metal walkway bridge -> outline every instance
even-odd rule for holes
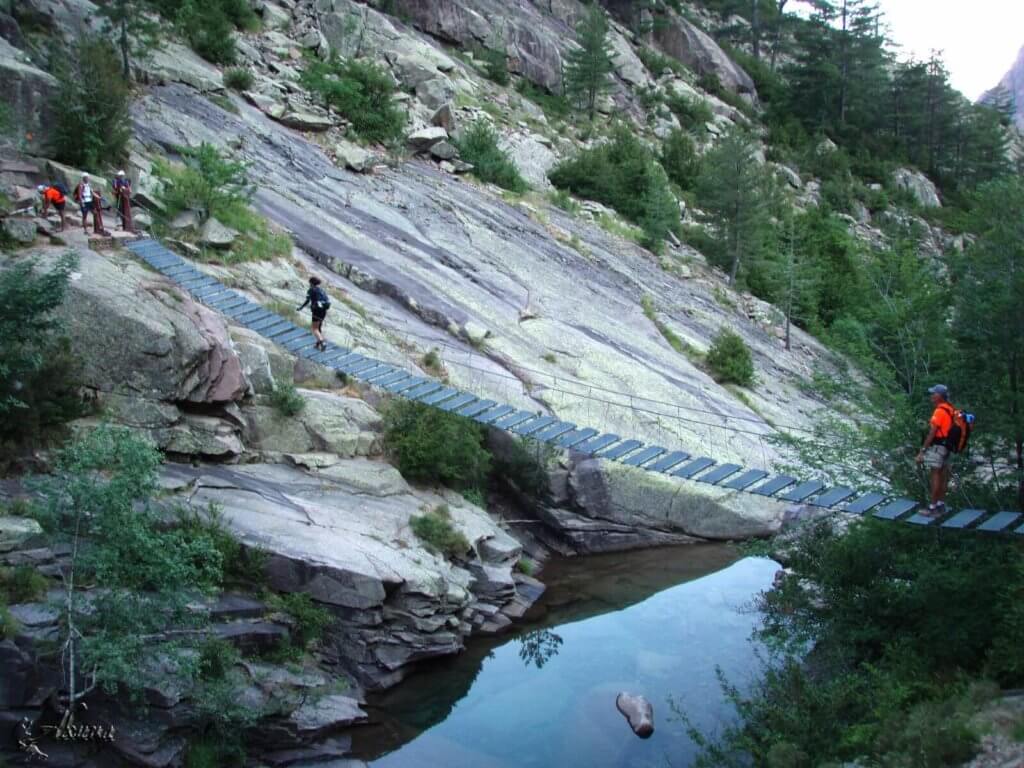
[[[698,482],[792,503],[801,503],[915,525],[1024,535],[1021,513],[1009,511],[989,512],[978,509],[964,509],[939,519],[920,514],[918,501],[874,492],[860,492],[844,486],[829,487],[817,480],[804,480],[758,468],[747,468],[731,463],[718,463],[713,457],[697,456],[586,427],[485,399],[329,342],[325,351],[316,350],[313,334],[233,291],[154,240],[144,239],[127,243],[127,248],[209,307],[295,354],[378,388],[386,392],[562,449],[689,481]]]

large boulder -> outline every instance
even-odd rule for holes
[[[10,111],[10,123],[17,129],[19,141],[24,141],[28,152],[40,152],[47,142],[46,127],[52,123],[50,101],[57,88],[57,80],[51,75],[37,68],[27,61],[27,57],[0,37],[0,97]]]
[[[499,143],[501,148],[505,151],[521,175],[532,187],[542,190],[551,189],[552,185],[548,177],[548,173],[557,162],[558,158],[548,145],[539,137],[530,133],[522,134],[517,133],[502,138]]]
[[[324,452],[347,458],[369,455],[379,450],[379,438],[380,416],[366,403],[360,399],[311,390],[297,390],[306,402],[303,410],[295,416],[285,416],[267,403],[243,409],[246,421],[245,438],[246,444],[257,450],[270,454],[302,454]]]
[[[427,151],[434,145],[440,142],[448,139],[448,132],[443,128],[434,126],[417,129],[407,136],[407,144],[414,152],[423,152]]]
[[[417,98],[426,106],[433,110],[437,110],[452,99],[455,93],[454,85],[446,76],[435,76],[420,82],[416,87]]]
[[[680,15],[670,12],[655,24],[651,33],[654,43],[666,54],[678,60],[700,75],[715,75],[725,88],[741,94],[756,94],[755,86],[751,77],[725,53],[711,37]]]
[[[639,530],[647,530],[717,540],[743,539],[770,535],[780,529],[786,507],[782,502],[716,486],[681,480],[599,459],[586,459],[573,466],[569,479],[573,500],[577,510],[588,518],[615,523]]]
[[[220,70],[200,57],[190,48],[180,43],[164,41],[146,57],[135,61],[135,66],[138,74],[143,81],[156,84],[175,83],[182,83],[202,92],[219,91],[224,89],[223,77]]]
[[[8,516],[0,516],[0,554],[9,552],[23,545],[29,540],[36,536],[41,536],[43,532],[41,526],[36,520],[24,517]]]
[[[914,197],[921,206],[926,208],[941,207],[941,201],[936,187],[932,181],[921,172],[907,168],[897,168],[893,174],[893,182],[898,189],[908,192]]]
[[[74,350],[83,350],[83,385],[100,393],[113,393],[153,401],[210,405],[231,403],[241,398],[249,387],[221,317],[193,301],[170,283],[132,263],[117,265],[93,252],[80,251],[77,271],[72,275],[67,295],[59,313]]]
[[[472,626],[463,618],[482,610],[493,613],[496,606],[477,586],[473,563],[455,563],[428,550],[410,529],[411,518],[446,502],[452,522],[473,546],[484,540],[498,541],[510,538],[484,511],[451,496],[410,489],[392,467],[381,463],[360,459],[340,461],[328,469],[309,472],[279,464],[199,467],[169,465],[164,468],[164,488],[196,505],[219,504],[225,524],[245,547],[259,548],[266,553],[265,576],[269,587],[281,592],[304,592],[333,613],[336,619],[320,646],[326,660],[347,665],[365,686],[380,687],[398,682],[411,662],[459,651]],[[315,732],[333,722],[362,716],[349,702],[333,701],[329,706],[303,711],[292,725]],[[507,583],[515,593],[517,585],[511,574],[516,559],[486,565],[488,586]],[[377,476],[380,482],[366,483],[366,476]],[[501,546],[503,550],[516,554],[514,546]]]

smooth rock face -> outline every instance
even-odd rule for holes
[[[37,225],[34,219],[28,219],[9,217],[0,220],[0,228],[6,236],[15,242],[21,245],[30,245],[35,241],[37,232]]]
[[[532,134],[515,134],[502,138],[498,145],[507,153],[519,172],[530,185],[541,190],[552,189],[553,186],[548,178],[548,173],[557,162],[558,158],[552,150],[536,136]]]
[[[40,525],[35,519],[11,516],[1,516],[0,521],[0,553],[6,553],[18,548],[33,536],[41,535],[43,531]]]
[[[224,225],[215,218],[209,218],[204,224],[200,231],[200,245],[212,248],[221,249],[226,249],[231,247],[238,235],[238,232]]]
[[[136,60],[135,66],[145,81],[159,84],[173,82],[186,84],[202,92],[217,91],[224,89],[223,77],[220,70],[200,57],[186,45],[166,40],[147,57],[141,60]]]
[[[907,168],[900,168],[893,172],[893,180],[897,188],[911,193],[920,205],[927,208],[941,207],[941,202],[935,184],[921,172]]]
[[[653,708],[650,702],[642,696],[622,692],[616,696],[616,707],[628,721],[635,734],[642,738],[649,738],[654,733],[653,714]]]
[[[9,44],[6,40],[0,38],[0,101],[9,108],[11,125],[17,128],[18,138],[26,141],[26,149],[31,152],[43,150],[46,131],[44,129],[51,121],[50,99],[57,88],[57,81],[54,77],[29,63],[23,53]]]
[[[755,94],[754,82],[747,73],[727,56],[713,39],[684,18],[674,12],[664,16],[664,22],[655,25],[651,34],[655,43],[664,53],[677,59],[699,74],[715,74],[724,87],[739,93]]]

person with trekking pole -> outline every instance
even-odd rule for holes
[[[121,222],[121,229],[126,232],[133,232],[131,208],[131,199],[132,191],[130,179],[127,177],[124,170],[119,170],[113,184],[113,193],[115,197],[116,209]]]
[[[304,303],[296,309],[301,312],[308,304],[311,309],[312,319],[311,328],[313,335],[317,338],[316,348],[322,351],[326,349],[326,341],[322,331],[322,326],[327,312],[331,305],[328,297],[321,285],[321,279],[314,276],[309,278],[309,286]]]

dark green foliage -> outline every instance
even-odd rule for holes
[[[330,611],[314,602],[307,593],[297,592],[270,596],[267,600],[268,606],[289,616],[292,620],[291,637],[292,645],[299,649],[305,650],[313,643],[319,641],[334,619]]]
[[[528,187],[512,161],[498,146],[498,135],[487,121],[477,120],[469,126],[455,142],[459,150],[461,159],[473,165],[473,174],[483,181],[496,184],[501,187],[517,193],[525,191]]]
[[[695,100],[681,94],[672,94],[666,98],[665,103],[669,110],[676,116],[684,130],[689,131],[704,130],[705,125],[713,120],[713,113],[704,100]]]
[[[279,383],[274,389],[270,397],[271,403],[279,414],[287,418],[295,417],[304,410],[306,402],[293,385],[289,383]]]
[[[384,438],[387,449],[404,477],[415,482],[440,483],[456,489],[481,488],[490,468],[490,455],[483,446],[483,428],[474,422],[421,404],[397,399],[388,405],[384,413]]]
[[[591,149],[582,150],[573,157],[560,162],[548,175],[555,187],[566,190],[579,197],[598,201],[610,206],[627,219],[643,227],[647,244],[656,245],[679,225],[678,205],[670,189],[665,172],[657,162],[649,149],[641,143],[629,129],[620,125],[613,132],[610,140]]]
[[[243,546],[226,525],[221,509],[212,504],[204,508],[192,507],[181,507],[176,510],[175,526],[187,541],[209,540],[220,555],[223,576],[222,585],[243,586],[261,585],[264,580],[264,569],[267,557],[266,552],[256,548]]]
[[[500,456],[495,457],[495,475],[502,480],[509,483],[532,503],[544,503],[550,498],[549,468],[557,452],[552,446],[530,439],[512,440],[502,451]]]
[[[62,624],[72,635],[65,635],[65,664],[74,658],[80,670],[87,670],[107,692],[125,691],[133,698],[162,674],[144,663],[162,653],[174,658],[175,643],[162,639],[161,632],[195,626],[201,618],[185,609],[190,595],[213,592],[222,580],[222,558],[212,538],[167,526],[152,502],[161,455],[145,440],[126,430],[103,426],[76,440],[55,456],[52,475],[37,482],[44,505],[38,517],[59,544],[69,544],[75,553],[71,567],[73,572],[63,583],[70,596],[63,600]],[[88,611],[75,590],[81,583],[96,586]]]
[[[58,160],[78,168],[96,170],[114,165],[126,157],[128,141],[131,135],[131,123],[128,112],[131,96],[129,85],[122,72],[118,53],[108,41],[95,38],[82,38],[69,53],[55,57],[54,72],[59,82],[51,103],[53,126],[51,142],[54,155]]]
[[[234,90],[243,91],[249,90],[252,86],[254,81],[253,76],[249,70],[241,67],[237,67],[226,70],[224,74],[224,82],[226,86]]]
[[[540,107],[549,121],[554,122],[564,121],[571,113],[572,108],[569,101],[564,95],[551,93],[535,85],[530,81],[523,78],[516,85],[516,89],[522,96]]]
[[[205,681],[218,681],[226,678],[234,666],[240,662],[241,658],[237,649],[229,642],[217,637],[209,637],[199,645],[198,672],[199,679]]]
[[[593,3],[588,9],[576,29],[577,41],[580,47],[569,51],[566,57],[564,79],[566,96],[593,119],[599,97],[611,87],[611,75],[614,70],[613,51],[608,38],[609,28],[606,13],[599,4]]]
[[[233,33],[235,29],[253,30],[259,27],[258,19],[247,0],[152,0],[163,16],[174,24],[198,54],[212,63],[224,65],[234,63],[236,59],[236,47]]]
[[[431,511],[419,516],[413,516],[410,520],[410,525],[414,533],[430,550],[443,555],[450,560],[458,559],[463,557],[470,551],[470,544],[465,535],[456,529],[451,520],[450,510],[447,506],[443,505]]]
[[[569,193],[563,189],[555,189],[549,196],[550,201],[558,208],[568,213],[575,215],[580,212],[581,207]]]
[[[77,262],[72,255],[60,259],[52,270],[36,273],[33,262],[22,260],[0,272],[0,447],[6,454],[36,443],[64,423],[86,413],[78,393],[78,363],[72,355],[67,341],[58,336],[59,326],[53,314],[63,301],[70,274]]]
[[[14,639],[19,630],[19,625],[10,612],[5,600],[0,595],[0,640]]]
[[[693,141],[687,134],[679,130],[673,130],[662,143],[660,160],[661,164],[670,180],[682,190],[690,190],[694,187],[699,170],[699,161]]]
[[[7,569],[0,569],[0,599],[6,598],[6,603],[13,604],[36,601],[44,595],[50,584],[49,580],[30,566],[23,565]]]
[[[355,132],[366,141],[382,143],[392,142],[401,138],[406,122],[406,115],[392,100],[396,87],[390,73],[382,67],[374,63],[357,59],[350,59],[343,62],[335,56],[328,61],[310,60],[302,74],[302,84],[316,94],[350,121]]]
[[[774,191],[772,179],[754,157],[755,147],[753,140],[741,128],[733,128],[702,159],[700,172],[696,180],[695,187],[699,207],[705,212],[706,221],[713,226],[722,239],[721,245],[710,253],[710,257],[728,270],[730,286],[735,284],[744,264],[760,258],[772,234],[772,227],[769,219]]]
[[[856,522],[845,535],[835,534],[827,521],[806,529],[786,558],[793,573],[763,599],[765,618],[760,636],[782,655],[747,696],[726,685],[727,694],[737,702],[743,722],[716,744],[707,743],[701,765],[727,765],[742,752],[756,765],[770,765],[770,757],[797,756],[794,765],[811,767],[860,759],[868,764],[935,767],[961,764],[971,758],[978,740],[967,721],[986,695],[982,686],[968,687],[965,681],[990,676],[1003,686],[1017,687],[1022,679],[1019,619],[1006,611],[1024,592],[1024,573],[1019,542],[966,535],[948,536],[870,521]],[[800,653],[813,646],[813,666],[802,663]]]
[[[715,338],[712,345],[707,354],[706,361],[718,381],[722,383],[734,383],[745,387],[754,384],[754,370],[752,358],[749,350],[741,337],[733,331],[722,328]]]
[[[131,60],[138,60],[146,57],[152,49],[159,45],[160,26],[151,15],[152,7],[149,0],[107,0],[98,4],[97,14],[105,20],[104,31],[117,48],[121,58],[123,76],[126,80],[131,78]]]
[[[510,76],[508,66],[508,58],[503,42],[499,47],[478,49],[476,53],[477,57],[483,64],[486,77],[499,85],[506,86],[510,83]]]

